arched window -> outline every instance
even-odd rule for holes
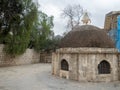
[[[69,66],[67,61],[64,59],[61,61],[61,70],[69,71],[67,70],[69,70]]]
[[[102,60],[98,66],[98,70],[99,74],[110,74],[110,66],[109,62],[108,62],[104,60],[103,61]]]

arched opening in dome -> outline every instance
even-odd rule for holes
[[[110,74],[110,66],[109,62],[108,62],[105,60],[103,60],[103,62],[102,60],[98,66],[98,73],[101,74]]]
[[[61,70],[69,71],[69,64],[68,63],[64,58],[61,62]]]

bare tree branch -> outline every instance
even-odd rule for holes
[[[80,24],[80,19],[83,13],[83,9],[79,4],[77,5],[71,5],[73,6],[69,5],[65,8],[64,9],[62,13],[62,17],[65,18],[69,19],[68,20],[67,25],[66,25],[68,29],[74,30],[73,29],[73,27]]]

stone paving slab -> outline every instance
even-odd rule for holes
[[[57,77],[51,75],[51,65],[49,64],[34,64],[32,65],[15,66],[9,67],[1,67],[0,70],[0,90],[120,90],[120,82],[104,83],[103,82],[101,83],[82,82],[80,82],[69,80],[64,79]]]

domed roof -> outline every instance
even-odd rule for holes
[[[64,37],[61,41],[60,44],[60,48],[69,47],[74,47],[72,48],[81,47],[93,47],[108,48],[114,48],[114,45],[111,39],[104,30],[101,29],[95,26],[89,25],[81,25],[83,26],[78,26],[74,27],[72,31],[71,31],[66,35]]]

